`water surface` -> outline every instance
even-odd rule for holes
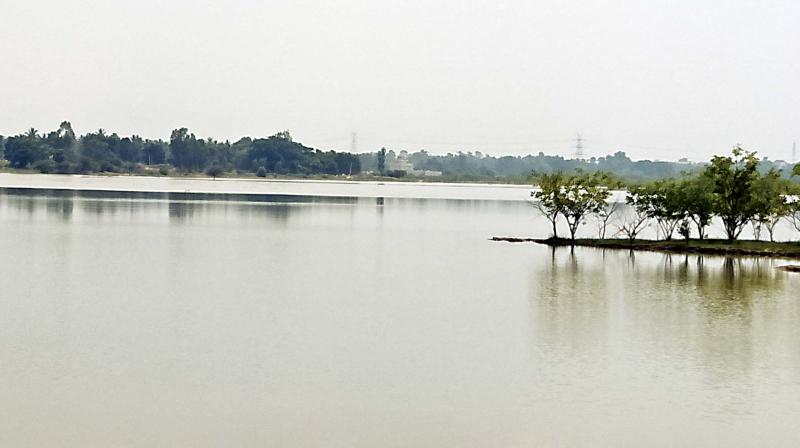
[[[491,235],[528,235],[547,230],[524,201],[508,201],[302,196],[227,197],[219,201],[184,195],[0,190],[0,420],[0,446],[208,446],[374,447],[511,446],[798,446],[800,405],[800,277],[773,269],[783,261],[567,249],[490,242]]]

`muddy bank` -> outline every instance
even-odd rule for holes
[[[785,242],[741,241],[729,242],[725,240],[675,240],[665,241],[614,239],[579,239],[573,240],[560,238],[538,239],[533,238],[493,237],[492,241],[515,243],[534,243],[547,245],[552,247],[573,246],[628,250],[717,255],[728,256],[752,256],[800,259],[800,242]],[[790,268],[800,269],[800,267],[794,266]]]

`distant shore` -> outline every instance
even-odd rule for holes
[[[534,243],[546,245],[553,247],[572,246],[590,247],[608,249],[666,252],[673,253],[717,255],[724,256],[752,256],[795,259],[800,259],[800,242],[774,242],[745,240],[730,242],[726,240],[710,239],[702,240],[692,239],[687,241],[675,239],[669,241],[614,239],[578,239],[574,240],[559,238],[538,239],[532,238],[493,237],[491,241],[498,241],[516,243]]]
[[[328,179],[261,178],[257,177],[233,178],[147,176],[114,174],[102,175],[29,174],[0,172],[0,189],[21,189],[158,193],[226,194],[241,195],[266,195],[345,197],[480,200],[523,201],[529,199],[532,187],[520,185],[473,183],[407,182],[362,181],[336,177]]]

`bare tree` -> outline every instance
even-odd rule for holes
[[[609,223],[619,210],[621,205],[621,202],[609,202],[595,214],[598,228],[598,236],[601,240],[606,238],[607,230]]]
[[[552,228],[552,238],[558,238],[557,228],[557,224],[558,218],[560,214],[560,209],[550,207],[552,203],[539,201],[532,204],[551,224]]]
[[[635,240],[641,231],[647,227],[652,211],[651,198],[649,192],[644,188],[640,187],[627,193],[626,202],[630,207],[630,212],[623,219],[618,232],[623,234],[631,241]]]
[[[626,236],[631,241],[635,240],[640,233],[642,231],[647,227],[649,219],[647,213],[634,209],[628,216],[624,217],[618,228],[618,232]]]

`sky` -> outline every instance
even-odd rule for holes
[[[13,135],[28,129],[51,130],[68,119],[78,134],[102,128],[119,134],[168,139],[172,129],[185,126],[200,137],[235,140],[244,135],[267,136],[288,128],[296,141],[321,149],[352,150],[354,132],[357,152],[387,149],[442,153],[473,150],[493,155],[539,153],[573,155],[576,135],[583,135],[586,156],[599,156],[621,150],[636,159],[701,160],[739,144],[774,159],[791,159],[793,140],[800,142],[800,1],[728,0],[507,1],[293,0],[289,1],[115,0],[92,1],[0,0],[0,134]]]

